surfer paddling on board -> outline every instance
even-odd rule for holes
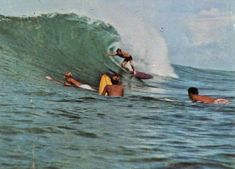
[[[66,81],[64,84],[66,86],[71,86],[80,87],[81,83],[73,78],[72,73],[70,72],[65,72],[64,75],[64,77]]]
[[[64,86],[74,86],[80,88],[86,89],[89,90],[94,90],[92,91],[96,90],[94,89],[88,85],[87,84],[83,84],[78,81],[74,79],[71,72],[65,72],[64,75],[64,77],[66,81],[64,84]]]
[[[50,80],[56,82],[58,84],[63,84],[65,86],[72,86],[88,90],[92,91],[96,91],[96,89],[87,84],[83,84],[78,81],[74,79],[71,72],[65,72],[64,75],[65,80],[66,80],[65,82],[54,78],[50,76],[48,76],[44,77],[48,80]]]
[[[188,90],[188,95],[190,99],[194,102],[199,102],[207,104],[227,104],[230,102],[226,99],[220,98],[214,98],[207,96],[203,95],[199,95],[199,93],[198,89],[194,87],[190,87]]]
[[[112,85],[106,85],[102,93],[102,95],[106,96],[105,95],[107,92],[108,94],[108,96],[119,97],[125,96],[124,95],[124,88],[122,84],[121,86],[120,80],[120,76],[117,74],[113,74],[111,77],[111,79]]]
[[[116,53],[110,54],[107,55],[112,56],[118,56],[124,59],[122,63],[121,64],[122,67],[125,68],[126,68],[127,63],[129,62],[132,69],[133,70],[129,70],[132,74],[136,74],[135,69],[132,62],[133,62],[133,58],[132,57],[128,52],[124,51],[122,51],[119,47],[116,51]]]

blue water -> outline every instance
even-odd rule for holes
[[[6,17],[1,15],[0,28],[0,82],[1,86],[0,95],[0,168],[6,169],[17,168],[76,169],[80,168],[95,169],[102,169],[106,168],[115,169],[154,169],[159,168],[178,169],[182,168],[191,169],[231,169],[235,168],[235,80],[234,72],[204,70],[176,65],[172,65],[178,78],[155,76],[154,79],[143,82],[132,78],[127,74],[123,73],[120,68],[110,59],[103,54],[112,49],[110,45],[120,40],[118,33],[112,26],[99,21],[91,23],[89,19],[72,14],[65,15],[47,15],[31,18]],[[44,79],[47,74],[63,81],[63,71],[72,71],[77,79],[94,86],[98,85],[100,75],[104,72],[115,71],[122,73],[122,81],[125,87],[125,96],[121,98],[111,98],[99,96],[97,93],[75,88],[66,87]],[[193,86],[198,87],[201,93],[215,97],[223,97],[231,100],[229,105],[208,105],[197,103],[192,103],[187,97],[187,88]]]

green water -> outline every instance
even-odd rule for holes
[[[119,67],[109,58],[103,54],[112,49],[119,40],[119,36],[113,27],[100,21],[93,22],[89,19],[72,14],[65,15],[47,15],[34,18],[10,18],[1,16],[0,27],[0,83],[1,87],[0,94],[0,168],[7,169],[17,168],[74,169],[154,169],[158,168],[165,169],[181,168],[196,169],[200,168],[213,169],[235,169],[235,123],[234,72],[215,71],[194,69],[187,67],[173,65],[179,78],[162,77],[156,76],[151,80],[143,82],[124,74],[122,78],[125,89],[125,98],[111,98],[100,96],[95,92],[86,91],[81,89],[66,87],[44,79],[47,74],[63,81],[63,71],[72,71],[75,77],[86,83],[97,86],[101,73],[108,71],[120,71]],[[226,97],[232,102],[228,105],[206,105],[190,102],[187,96],[187,87],[197,85],[203,93],[216,97]]]

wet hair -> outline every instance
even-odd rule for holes
[[[119,48],[115,51],[117,52],[121,52],[121,49]]]
[[[115,84],[119,84],[120,80],[120,78],[119,74],[116,73],[111,76],[111,80],[112,84],[117,85]],[[116,78],[115,79],[115,77],[116,77]]]
[[[198,95],[199,93],[198,89],[194,87],[190,87],[189,89],[188,87],[188,94],[191,94]]]

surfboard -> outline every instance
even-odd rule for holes
[[[94,91],[97,91],[90,86],[91,85],[86,84],[81,84],[79,87],[83,89]]]
[[[139,79],[152,79],[153,77],[153,76],[147,73],[142,72],[138,71],[134,71],[137,73],[133,74],[133,76]]]
[[[112,85],[111,79],[110,78],[107,74],[103,74],[101,77],[99,85],[99,95],[101,95],[106,85]],[[104,94],[107,95],[107,94],[108,93]]]
[[[89,85],[87,84],[82,84],[78,87],[86,90],[95,91],[97,91]],[[46,79],[52,81],[56,82],[56,83],[64,85],[64,82],[60,80],[55,79],[50,76],[45,76]]]
[[[124,66],[126,67],[123,67],[124,71],[127,72],[131,72],[131,74],[135,77],[139,79],[147,80],[148,79],[152,79],[153,77],[153,76],[147,73],[138,71],[134,71],[137,73],[133,74],[133,72],[132,74],[133,70],[129,62]]]

